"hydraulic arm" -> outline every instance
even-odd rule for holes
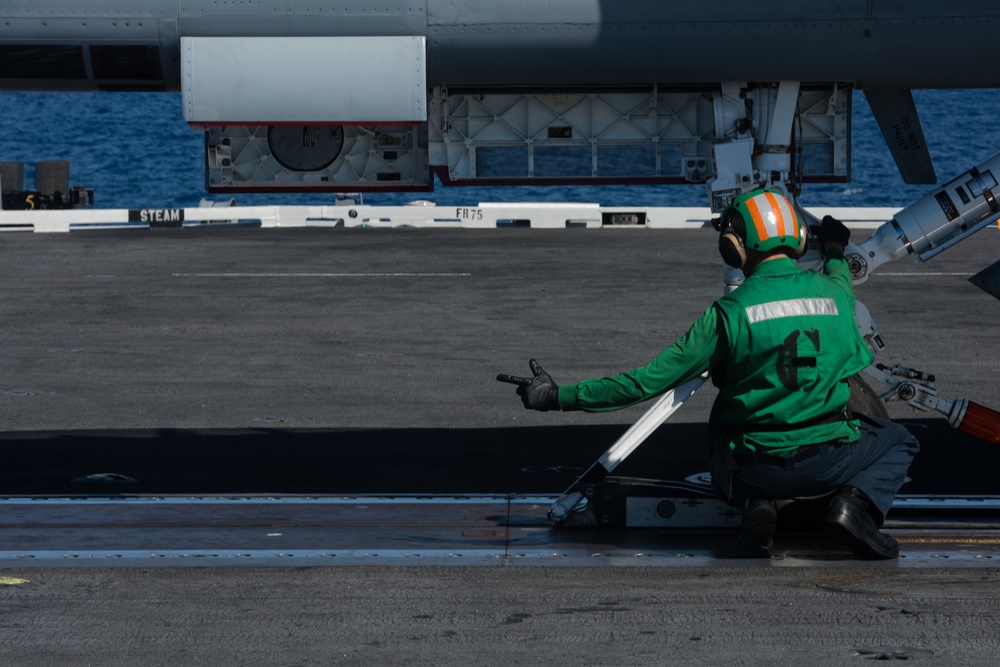
[[[1000,203],[996,198],[1000,193],[997,178],[1000,174],[1000,152],[898,212],[893,219],[878,228],[872,236],[861,244],[849,246],[845,254],[856,282],[864,281],[879,265],[913,254],[921,261],[926,260],[1000,219]]]

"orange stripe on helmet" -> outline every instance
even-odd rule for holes
[[[766,224],[764,220],[757,204],[757,197],[752,197],[746,201],[746,206],[757,233],[757,236],[760,241],[766,240],[770,236],[767,231]]]

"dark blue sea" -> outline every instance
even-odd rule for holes
[[[8,93],[0,93],[0,113],[5,129],[0,161],[25,161],[26,167],[25,185],[33,183],[33,163],[40,160],[66,159],[71,161],[71,183],[95,189],[95,206],[102,208],[178,207],[197,206],[203,198],[212,198],[204,190],[203,137],[184,123],[179,93]],[[1000,150],[1000,90],[937,90],[913,92],[939,180],[942,184]],[[418,198],[449,206],[469,205],[484,201],[586,201],[608,206],[706,206],[707,200],[704,185],[537,187],[443,187],[438,182],[433,193],[365,194],[365,204],[396,205]],[[904,185],[861,91],[854,92],[852,159],[852,182],[845,184],[806,185],[801,201],[807,206],[881,206],[902,207],[924,195],[929,187]],[[331,194],[237,195],[238,204],[321,204],[333,201]]]

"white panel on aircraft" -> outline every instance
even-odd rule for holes
[[[417,36],[345,37],[182,37],[182,100],[185,119],[192,124],[217,125],[252,125],[346,123],[404,123],[425,121],[427,117],[425,37]]]

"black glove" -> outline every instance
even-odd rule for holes
[[[539,411],[560,410],[558,398],[558,386],[554,382],[549,374],[543,370],[536,360],[532,359],[528,363],[534,377],[530,378],[519,377],[506,374],[498,374],[496,378],[498,381],[517,385],[516,393],[520,396],[525,408]]]
[[[836,243],[846,248],[850,239],[851,233],[849,229],[840,221],[828,215],[823,218],[820,226],[818,228],[814,227],[815,234],[822,247],[825,247],[827,243]]]

